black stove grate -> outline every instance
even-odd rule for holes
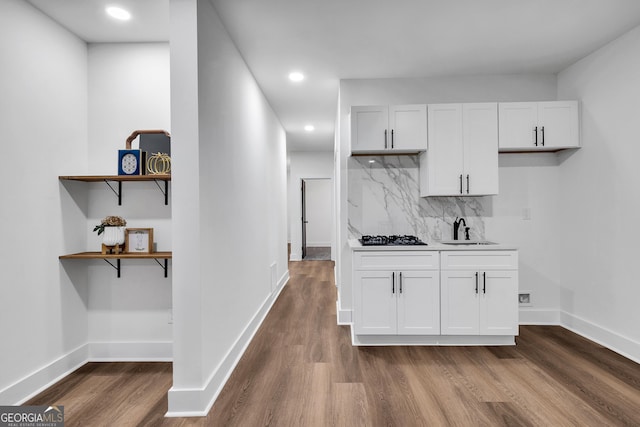
[[[407,235],[391,235],[387,236],[383,235],[364,235],[359,240],[363,246],[379,246],[402,245],[428,245],[415,236]]]

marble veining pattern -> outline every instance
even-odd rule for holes
[[[349,158],[348,181],[348,228],[351,238],[358,238],[363,234],[413,234],[428,243],[452,238],[452,225],[456,217],[464,217],[470,229],[471,239],[485,239],[484,217],[490,205],[490,197],[433,197],[423,198],[419,196],[419,156],[355,156]]]

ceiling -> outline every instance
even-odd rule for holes
[[[634,27],[640,24],[640,1],[635,0],[257,0],[211,0],[248,65],[286,130],[289,150],[332,150],[339,79],[428,77],[445,75],[511,73],[556,73]],[[35,6],[87,42],[134,42],[167,41],[169,37],[169,0],[117,0],[117,4],[130,10],[134,18],[126,23],[116,23],[104,16],[103,9],[111,0],[28,0]],[[301,83],[291,83],[286,76],[291,70],[300,70],[307,76]],[[315,131],[310,133],[303,130],[306,124],[315,125]]]

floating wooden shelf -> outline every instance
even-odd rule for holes
[[[172,259],[172,252],[166,251],[164,252],[157,252],[141,254],[135,253],[103,254],[100,252],[84,252],[59,256],[59,260],[74,259],[103,259],[114,268],[117,270],[117,277],[120,278],[120,259],[154,259],[164,270],[164,277],[168,277],[168,259]],[[115,265],[109,261],[115,259],[116,263]],[[164,264],[157,260],[160,259],[164,260]]]
[[[77,176],[59,176],[59,180],[70,180],[87,182],[120,181],[171,181],[171,175],[81,175]]]
[[[132,259],[172,259],[172,252],[157,252],[140,254],[136,253],[105,254],[98,252],[82,252],[78,253],[65,255],[61,255],[59,259]]]
[[[62,181],[67,180],[87,182],[105,182],[116,195],[118,199],[118,205],[122,205],[122,182],[143,182],[154,181],[162,193],[163,192],[165,205],[168,205],[168,201],[169,191],[168,184],[171,179],[170,173],[165,175],[88,175],[66,176],[59,176],[58,178]],[[109,183],[112,182],[117,182],[118,185],[117,190]],[[164,182],[164,191],[160,185],[160,181]]]

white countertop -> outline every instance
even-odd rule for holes
[[[364,246],[356,239],[351,239],[348,241],[350,248],[354,251],[479,251],[514,250],[518,250],[517,246],[501,244],[473,244],[472,240],[468,244],[460,245],[461,244],[450,245],[438,242],[433,243],[426,245],[400,245],[368,246]]]

